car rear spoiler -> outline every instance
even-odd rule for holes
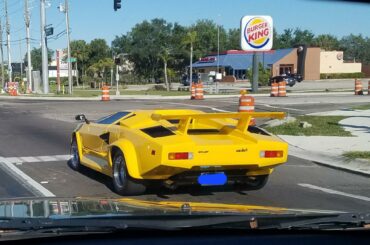
[[[245,133],[249,125],[251,118],[271,118],[282,119],[286,116],[284,112],[234,112],[232,113],[210,113],[188,114],[179,114],[175,115],[161,114],[152,114],[151,118],[156,121],[163,120],[179,120],[179,122],[177,130],[184,134],[187,134],[188,129],[192,119],[225,119],[229,118],[238,120],[236,127],[236,129],[241,131]]]

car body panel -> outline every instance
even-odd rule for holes
[[[287,161],[288,144],[274,136],[251,133],[247,131],[251,117],[269,117],[282,118],[284,113],[206,113],[194,110],[137,110],[128,114],[109,124],[85,123],[74,132],[78,142],[81,164],[112,177],[112,159],[116,151],[120,150],[124,155],[128,172],[133,179],[165,180],[175,175],[188,171],[195,171],[200,172],[209,171],[213,172],[218,171],[237,170],[248,176],[271,174],[273,168]],[[193,159],[175,160],[169,160],[169,154],[175,152],[189,152],[193,154]],[[284,153],[281,157],[271,158],[260,157],[260,150],[280,151]]]

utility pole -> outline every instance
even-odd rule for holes
[[[8,11],[8,7],[7,0],[5,0],[6,24],[7,39],[7,43],[8,61],[8,74],[9,78],[8,81],[11,82],[12,82],[12,72],[11,59],[10,42],[10,27]]]
[[[1,74],[2,84],[2,88],[1,93],[4,93],[5,83],[5,78],[4,61],[3,44],[3,31],[1,19],[0,17],[0,45],[1,61]]]
[[[28,0],[25,0],[25,17],[26,33],[27,51],[27,82],[26,91],[28,94],[28,91],[32,91],[32,70],[31,55],[30,36],[30,16],[29,9]]]
[[[43,90],[44,94],[45,94],[49,93],[48,64],[48,51],[46,43],[46,33],[45,29],[46,21],[45,4],[45,0],[40,0],[40,21],[41,27],[40,25],[41,31],[41,39],[42,59],[42,70]]]
[[[21,84],[23,81],[23,67],[22,52],[22,43],[23,42],[19,41],[19,45],[20,57],[20,74]]]
[[[67,41],[67,47],[68,65],[68,74],[69,90],[69,94],[72,94],[73,90],[72,89],[73,85],[72,80],[72,64],[71,59],[70,40],[70,35],[69,16],[69,9],[68,0],[65,0],[64,13],[65,11],[66,19],[66,23]]]
[[[46,21],[45,4],[45,0],[40,0],[40,21],[41,27],[40,25],[41,31],[41,47],[42,67],[42,79],[44,90],[44,94],[48,94],[49,92],[49,72],[48,61],[49,57],[48,52],[48,48],[46,45],[46,36],[45,27]]]

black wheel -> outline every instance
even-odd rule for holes
[[[135,180],[130,177],[128,173],[124,156],[122,152],[118,152],[114,155],[113,162],[113,185],[114,189],[118,194],[123,195],[139,195],[144,193],[146,189],[145,185],[138,180]]]
[[[80,170],[81,166],[79,154],[78,150],[78,146],[77,142],[76,137],[73,137],[71,144],[70,150],[71,158],[69,161],[69,165],[73,170],[78,171]]]
[[[241,182],[235,183],[235,188],[240,191],[245,191],[258,190],[264,187],[266,184],[268,180],[269,175],[263,175],[259,176],[255,176],[249,177],[244,180]]]

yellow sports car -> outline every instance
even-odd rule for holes
[[[77,115],[76,120],[83,121],[73,133],[71,143],[71,155],[70,166],[77,171],[83,165],[111,177],[115,191],[122,195],[137,195],[145,192],[146,187],[160,184],[171,189],[184,185],[212,186],[225,185],[232,185],[241,190],[254,190],[262,188],[265,184],[274,167],[287,161],[287,155],[288,147],[287,143],[257,127],[248,126],[251,118],[283,118],[285,114],[280,112],[228,113],[207,113],[195,110],[139,110],[115,113],[91,123],[84,115]]]

